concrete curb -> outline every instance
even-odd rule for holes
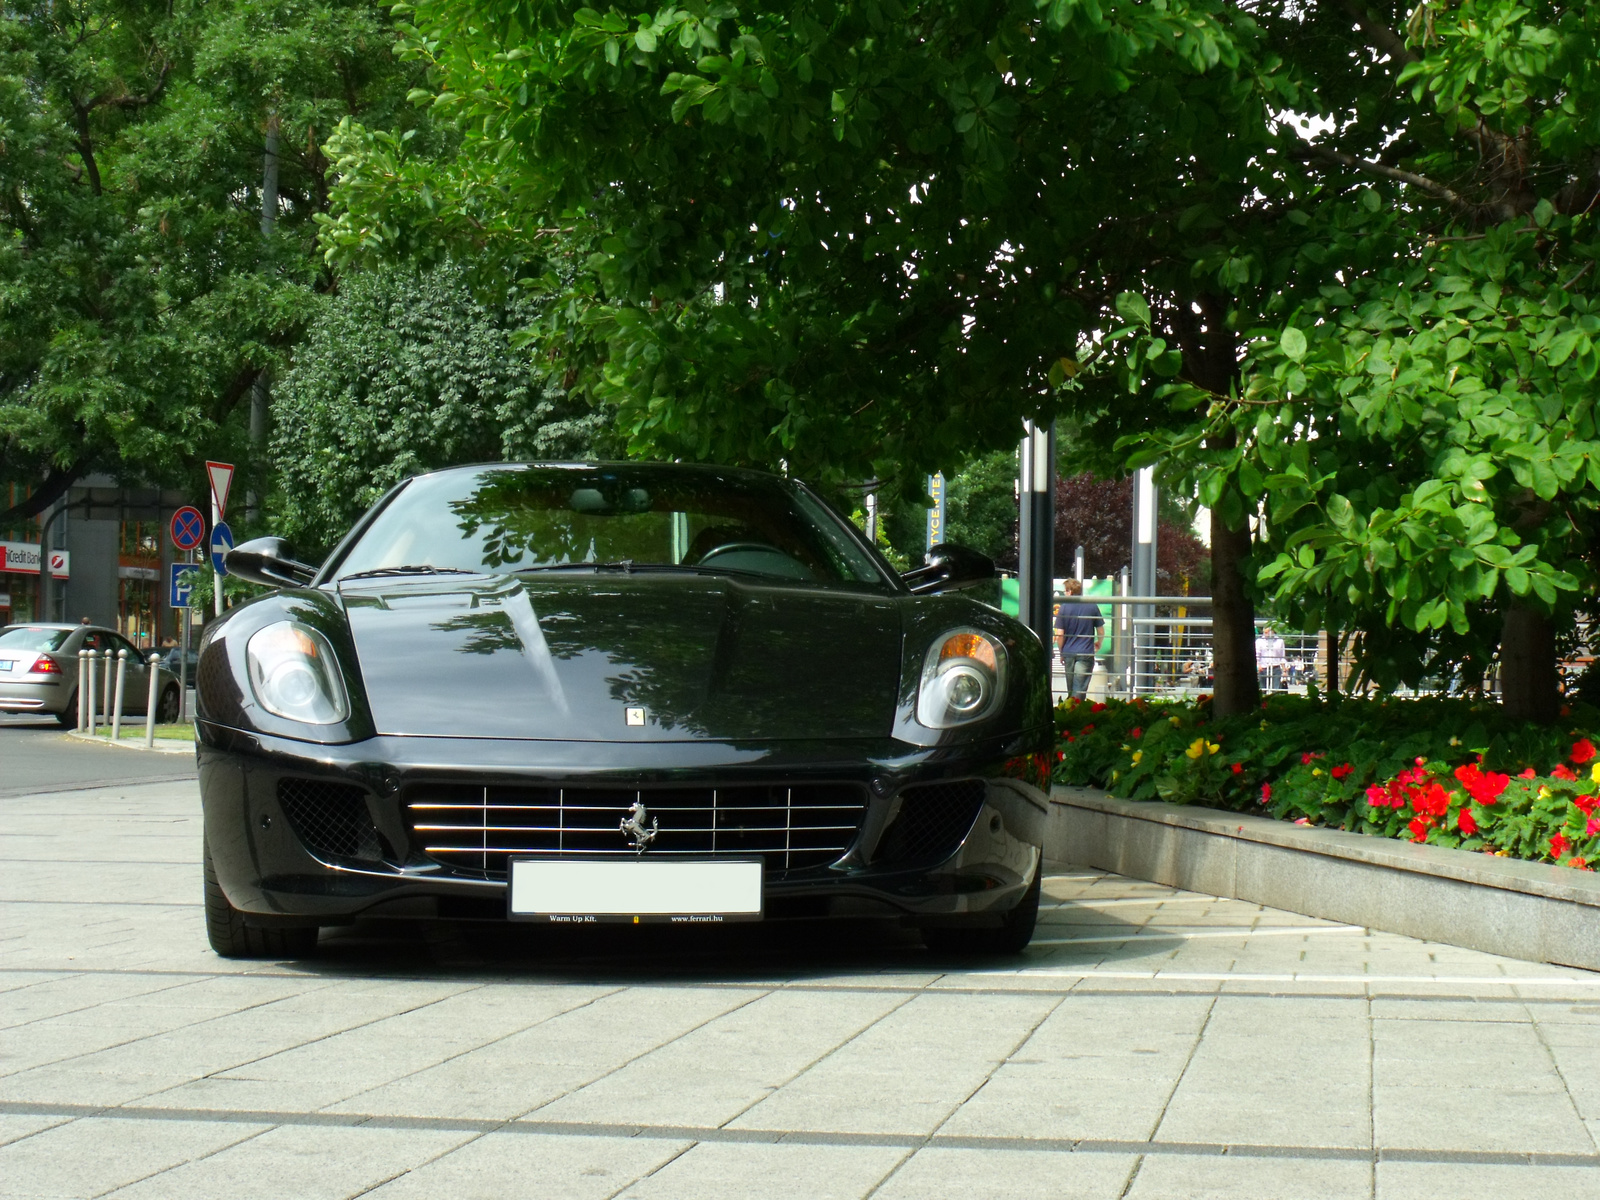
[[[1121,800],[1092,788],[1054,787],[1045,855],[1180,888],[1512,957],[1600,970],[1600,876],[1547,864],[1525,862],[1203,808]]]
[[[107,736],[92,736],[85,732],[70,730],[65,733],[66,737],[93,745],[112,746],[141,751],[149,751],[158,753],[194,755],[194,746],[193,742],[175,742],[170,739],[157,739],[153,747],[145,747],[142,729],[137,738],[123,738],[114,742]]]

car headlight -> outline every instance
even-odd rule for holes
[[[330,644],[321,634],[298,621],[286,620],[266,626],[252,635],[245,647],[251,686],[258,702],[271,713],[286,719],[310,724],[327,725],[345,720],[349,714],[348,697]]]
[[[1000,703],[1005,685],[1005,651],[999,640],[973,629],[956,629],[937,639],[925,658],[917,701],[917,721],[926,727],[940,729],[962,725],[990,715]]]

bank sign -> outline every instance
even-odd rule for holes
[[[13,573],[38,575],[40,570],[41,547],[36,543],[0,542],[0,548],[4,555],[4,571]],[[52,578],[65,579],[70,578],[70,552],[53,549],[50,553],[50,571]]]

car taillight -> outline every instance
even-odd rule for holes
[[[39,655],[30,669],[29,673],[46,674],[61,674],[62,669],[55,660],[45,655]]]

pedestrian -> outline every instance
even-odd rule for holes
[[[1065,600],[1058,606],[1054,621],[1055,641],[1061,660],[1069,694],[1076,699],[1083,699],[1093,672],[1096,645],[1103,620],[1098,606],[1073,598],[1081,595],[1083,585],[1077,579],[1064,580]]]
[[[1287,660],[1285,643],[1271,625],[1265,625],[1256,640],[1255,647],[1259,685],[1263,691],[1272,693],[1283,689],[1283,675]]]

